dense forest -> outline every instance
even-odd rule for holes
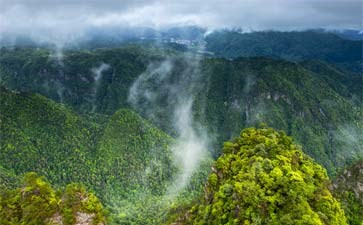
[[[5,225],[28,224],[95,224],[332,224],[346,224],[361,225],[363,220],[362,162],[363,158],[362,73],[362,41],[348,40],[331,33],[311,31],[301,32],[259,32],[243,33],[231,30],[216,31],[203,38],[203,29],[189,28],[187,30],[171,29],[162,33],[163,40],[174,38],[190,40],[192,44],[187,45],[171,42],[156,43],[150,33],[150,40],[133,37],[126,42],[107,42],[107,38],[75,47],[69,46],[57,56],[51,46],[31,44],[1,47],[0,52],[0,223]]]
[[[132,108],[169,134],[173,134],[172,112],[178,102],[173,100],[175,94],[163,87],[168,86],[174,88],[193,84],[194,88],[189,91],[193,97],[193,112],[196,120],[215,136],[213,148],[219,149],[223,142],[237,135],[242,127],[253,126],[263,122],[277,129],[281,129],[296,138],[299,143],[307,147],[309,154],[326,167],[331,174],[335,174],[336,170],[361,157],[362,149],[359,144],[363,141],[359,132],[362,127],[361,106],[363,84],[360,82],[361,76],[335,67],[324,62],[306,61],[298,64],[277,59],[259,58],[241,58],[231,61],[224,59],[206,57],[199,60],[198,65],[183,53],[167,49],[166,52],[152,48],[130,46],[118,49],[100,49],[89,51],[70,51],[65,53],[61,64],[50,57],[51,53],[47,50],[30,48],[10,50],[2,48],[0,56],[1,81],[3,85],[18,91],[35,92],[72,107],[76,111],[80,113],[95,112],[101,114],[111,115],[121,108]],[[144,88],[157,93],[156,102],[148,102],[141,96],[139,100],[142,104],[133,105],[129,100],[129,90],[139,75],[145,70],[149,73],[161,73],[168,77],[163,80],[147,80]],[[102,75],[97,79],[94,71],[104,65],[109,65],[102,71],[98,71]],[[350,145],[350,155],[341,155],[346,145]],[[171,67],[169,71],[162,71],[166,63]],[[190,79],[187,74],[191,74],[198,78]],[[218,157],[219,151],[215,150],[214,155]],[[152,107],[152,116],[147,115]]]
[[[185,217],[185,224],[302,224],[306,225],[329,224],[347,224],[344,213],[337,200],[333,198],[326,185],[328,178],[325,170],[302,152],[283,132],[277,132],[271,129],[261,129],[250,128],[242,131],[240,137],[224,144],[223,154],[215,163],[204,190],[204,198],[201,204],[193,207]]]

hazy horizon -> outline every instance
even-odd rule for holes
[[[116,1],[112,0],[100,1],[95,0],[91,1],[78,0],[74,1],[66,0],[62,1],[30,0],[0,0],[0,39],[2,34],[21,35],[28,35],[37,39],[59,39],[71,41],[80,37],[90,30],[95,29],[119,28],[126,29],[142,27],[147,27],[160,30],[172,27],[189,26],[196,26],[204,28],[208,32],[218,29],[229,28],[227,29],[238,28],[246,32],[252,31],[271,30],[284,31],[314,29],[319,28],[331,30],[349,29],[362,30],[362,4],[360,0],[333,1],[319,0],[292,1],[282,0],[255,1],[251,0],[239,1],[223,1],[219,0],[207,1],[175,1],[156,0],[146,1]]]

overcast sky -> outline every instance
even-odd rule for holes
[[[0,32],[9,32],[39,34],[53,34],[54,36],[77,35],[82,33],[87,27],[110,26],[114,25],[121,26],[149,26],[158,28],[163,27],[183,25],[197,25],[212,29],[227,27],[231,28],[239,27],[245,30],[263,30],[267,29],[284,30],[298,30],[310,28],[324,28],[333,29],[350,28],[362,30],[362,0],[198,0],[141,0],[137,1],[126,0],[18,0],[0,0]]]

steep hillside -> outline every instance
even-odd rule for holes
[[[26,172],[33,171],[45,176],[54,184],[64,185],[71,182],[81,182],[92,183],[88,174],[90,168],[94,161],[94,156],[90,155],[95,149],[92,134],[92,130],[96,129],[96,125],[87,122],[65,107],[41,96],[28,93],[18,93],[1,87],[0,91],[0,134],[1,140],[0,163],[4,168],[12,171],[16,174],[22,174]]]
[[[0,188],[3,190],[14,187],[18,184],[19,180],[17,176],[13,173],[5,169],[0,165]]]
[[[105,176],[111,177],[115,180],[121,180],[123,184],[118,188],[126,194],[130,191],[141,188],[143,192],[150,191],[161,194],[165,188],[161,184],[166,185],[166,182],[170,180],[176,169],[172,161],[172,153],[170,150],[170,145],[173,141],[170,137],[142,119],[140,116],[126,109],[121,109],[114,114],[110,119],[105,128],[98,144],[97,153],[100,156],[101,164],[105,166]],[[108,183],[114,189],[115,185]]]
[[[26,172],[33,171],[45,177],[59,189],[73,182],[81,183],[94,192],[110,210],[113,218],[122,218],[122,221],[133,221],[135,216],[140,216],[142,211],[149,216],[149,225],[156,219],[161,220],[164,216],[158,207],[166,207],[163,199],[178,170],[174,163],[173,155],[170,147],[173,142],[173,139],[130,110],[122,109],[110,117],[99,115],[79,115],[64,106],[37,94],[15,92],[1,87],[0,99],[1,119],[0,173],[1,185],[5,188],[17,187],[19,177]],[[145,220],[145,216],[137,219],[137,221]],[[143,198],[143,202],[137,202]],[[157,207],[155,201],[159,202]],[[201,181],[197,180],[196,185]]]
[[[229,139],[238,134],[240,127],[247,127],[263,122],[275,128],[284,130],[306,148],[307,153],[327,168],[329,172],[334,172],[334,168],[343,166],[355,159],[363,156],[362,147],[363,143],[362,134],[362,108],[334,91],[335,87],[324,80],[327,76],[323,77],[304,68],[297,64],[284,61],[261,58],[243,58],[232,61],[210,59],[203,62],[202,69],[205,73],[205,87],[198,95],[195,112],[200,114],[200,118],[209,129],[211,133],[217,134],[220,141]]]
[[[204,189],[204,198],[188,212],[177,220],[176,224],[288,224],[315,225],[319,224],[340,225],[347,224],[344,212],[336,199],[334,199],[327,186],[328,178],[325,170],[300,150],[285,133],[265,128],[258,129],[250,128],[242,131],[239,137],[231,142],[226,142],[223,149],[223,155],[216,161],[212,172]]]
[[[195,56],[177,52],[131,46],[120,49],[98,49],[91,51],[67,51],[61,59],[54,58],[47,49],[1,49],[0,62],[1,91],[0,99],[0,180],[3,187],[9,189],[19,184],[19,177],[26,172],[34,171],[47,178],[57,189],[73,182],[83,183],[88,189],[93,190],[110,212],[112,224],[164,224],[170,215],[181,214],[202,191],[202,184],[209,171],[211,160],[207,157],[196,169],[197,173],[187,179],[191,182],[178,190],[180,168],[175,160],[173,149],[175,142],[171,136],[177,136],[175,119],[180,119],[182,127],[188,122],[193,132],[205,134],[205,138],[216,158],[223,154],[218,150],[224,141],[238,134],[241,128],[264,123],[272,127],[284,130],[304,146],[304,152],[326,167],[331,176],[338,170],[363,156],[362,119],[361,114],[359,77],[346,72],[324,62],[308,61],[297,63],[265,58],[240,58],[232,60]],[[323,221],[321,212],[334,221],[335,215],[327,215],[315,204],[308,213],[312,221]],[[130,99],[131,89],[138,81],[142,91],[136,105]],[[185,102],[190,102],[191,122],[176,109]],[[343,200],[343,207],[347,212],[349,222],[354,219]],[[340,213],[334,200],[329,200],[336,213]],[[323,173],[317,181],[327,181],[327,176]],[[292,219],[301,212],[298,208]],[[324,196],[330,199],[330,195],[324,191]]]
[[[137,75],[141,73],[146,67],[148,57],[146,51],[140,51],[140,48],[129,47],[122,49],[113,49],[90,51],[83,50],[79,51],[68,51],[61,57],[57,57],[52,51],[45,49],[36,49],[28,48],[9,50],[11,49],[1,49],[0,58],[0,73],[1,83],[10,88],[20,91],[29,91],[38,93],[48,97],[58,102],[64,103],[81,111],[95,111],[110,114],[114,113],[118,109],[127,105],[126,100],[123,96],[127,95],[128,89]]]
[[[302,66],[311,71],[315,73],[317,77],[318,77],[324,81],[335,91],[344,97],[350,99],[358,105],[362,105],[363,98],[363,94],[362,92],[363,88],[363,84],[362,80],[363,78],[361,73],[352,73],[341,70],[333,66],[322,61],[317,61],[309,60],[301,63]]]
[[[354,225],[361,225],[363,221],[363,161],[361,160],[346,168],[341,171],[335,179],[331,187],[332,191],[336,198],[340,200],[342,206],[346,213],[348,220],[349,224]]]
[[[229,58],[261,56],[274,57],[282,58],[287,60],[298,61],[309,59],[318,59],[333,63],[355,62],[355,68],[350,68],[356,71],[362,70],[362,41],[356,41],[346,40],[341,38],[335,34],[311,31],[297,32],[283,32],[271,31],[259,32],[243,33],[236,31],[227,31],[214,32],[206,37],[206,49],[213,52],[218,56]]]

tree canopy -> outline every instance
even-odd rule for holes
[[[290,137],[283,132],[278,132],[270,128],[249,128],[242,131],[239,137],[233,141],[224,143],[223,155],[216,161],[204,190],[205,194],[202,203],[194,206],[183,218],[186,224],[269,224],[334,225],[342,225],[347,224],[345,215],[339,203],[332,195],[327,187],[329,180],[326,172],[323,168],[302,152],[299,146],[295,145]]]
[[[24,224],[31,225],[40,225],[57,224],[72,225],[80,222],[80,217],[87,217],[89,222],[88,224],[99,225],[104,223],[106,219],[103,207],[98,199],[93,193],[87,192],[82,185],[73,183],[68,185],[63,193],[55,190],[51,186],[43,177],[39,177],[36,173],[28,173],[24,175],[21,187],[4,191],[0,195],[0,224],[7,225],[20,225]]]

